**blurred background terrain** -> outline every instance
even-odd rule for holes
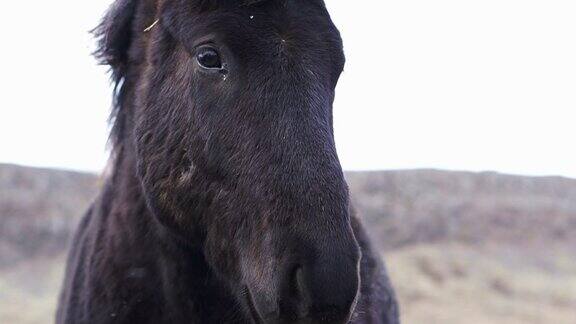
[[[576,324],[576,180],[558,177],[526,177],[489,173],[474,173],[427,170],[408,171],[352,172],[347,175],[356,208],[385,258],[400,299],[404,323],[451,324],[522,324],[539,323]],[[44,169],[36,169],[0,164],[0,324],[52,323],[64,267],[67,244],[83,212],[97,193],[100,181],[96,175]]]

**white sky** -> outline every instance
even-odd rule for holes
[[[576,32],[576,0],[419,0],[375,1],[325,0],[344,38],[348,62],[339,86],[335,108],[335,125],[339,153],[345,169],[441,168],[479,171],[488,170],[519,174],[576,176]],[[87,31],[96,25],[110,0],[33,0],[4,2],[0,24],[0,162],[96,171],[101,170],[106,160],[107,117],[110,103],[110,90],[105,68],[97,66],[90,54],[94,44]]]

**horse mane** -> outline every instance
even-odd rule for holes
[[[121,139],[125,122],[122,109],[122,102],[126,92],[124,82],[127,71],[129,58],[128,52],[132,42],[132,27],[138,0],[116,0],[107,11],[101,22],[92,32],[97,41],[97,49],[93,54],[100,64],[109,66],[113,85],[113,94],[112,107],[109,119],[109,124],[112,125],[108,141],[113,154]]]

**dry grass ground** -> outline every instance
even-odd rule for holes
[[[0,323],[5,324],[38,324],[53,323],[58,294],[64,269],[65,257],[61,255],[50,257],[38,257],[9,268],[0,269]]]
[[[401,249],[387,255],[390,273],[398,291],[402,308],[402,316],[404,323],[415,324],[421,323],[432,324],[576,324],[576,260],[568,254],[560,253],[548,257],[545,266],[529,263],[521,263],[483,248],[451,244],[415,246]]]

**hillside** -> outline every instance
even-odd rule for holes
[[[348,173],[347,177],[357,210],[386,259],[401,300],[404,323],[459,324],[465,323],[494,324],[549,323],[576,324],[576,180],[561,178],[532,178],[489,173],[474,173],[418,170],[404,171]],[[83,212],[98,190],[98,178],[93,175],[61,171],[36,169],[0,164],[0,323],[47,323],[53,312],[62,274],[66,245]]]
[[[546,247],[555,246],[576,248],[576,180],[558,177],[526,177],[489,173],[450,172],[429,170],[411,171],[348,173],[348,179],[357,209],[381,246],[387,249],[397,248],[418,243],[457,242],[472,244],[496,242],[500,244],[528,245]]]
[[[62,171],[26,168],[10,165],[0,165],[0,267],[10,265],[20,260],[40,255],[59,254],[66,247],[66,243],[77,223],[81,214],[93,198],[97,189],[97,180],[93,175]]]

